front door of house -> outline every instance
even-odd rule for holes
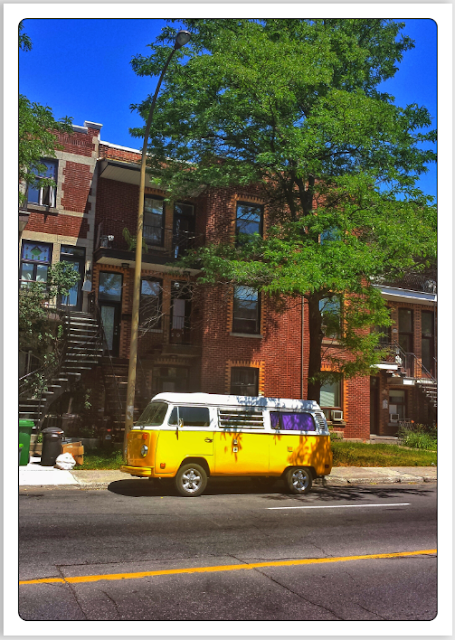
[[[119,303],[101,303],[100,308],[101,318],[108,351],[113,357],[118,357],[119,353],[120,325],[120,313],[121,311]]]
[[[116,358],[119,354],[120,328],[122,301],[122,294],[123,278],[122,274],[111,272],[100,272],[99,277],[98,298],[102,323],[107,347],[108,353]]]
[[[61,296],[59,302],[59,307],[69,307],[75,311],[80,311],[82,308],[82,286],[85,269],[85,249],[80,247],[62,245],[61,250],[61,261],[70,263],[75,271],[79,274],[79,281],[72,287],[67,296]]]

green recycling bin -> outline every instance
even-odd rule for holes
[[[28,419],[19,420],[19,444],[23,444],[20,459],[20,466],[25,466],[29,463],[30,444],[32,431],[35,425],[33,421]]]

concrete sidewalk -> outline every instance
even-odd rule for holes
[[[40,458],[31,458],[29,465],[19,467],[19,487],[44,486],[71,485],[81,488],[106,488],[113,482],[119,481],[138,480],[131,476],[116,470],[86,470],[70,471],[62,470],[52,467],[45,467],[40,465]],[[322,484],[326,486],[331,486],[377,484],[437,482],[437,467],[334,467],[331,473],[323,480],[317,480],[316,484]]]

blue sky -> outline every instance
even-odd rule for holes
[[[158,19],[25,19],[24,29],[34,45],[30,52],[19,52],[19,77],[20,89],[30,100],[50,105],[56,118],[72,116],[74,124],[81,125],[87,120],[102,123],[101,140],[139,149],[143,141],[130,137],[129,128],[142,125],[138,114],[130,112],[130,105],[141,101],[154,90],[157,78],[141,78],[135,75],[130,64],[131,58],[138,53],[146,55],[150,52],[147,45],[153,42],[165,23]],[[437,59],[436,55],[437,25],[431,19],[402,20],[407,24],[404,32],[415,41],[415,49],[406,53],[395,77],[385,84],[385,89],[396,97],[396,104],[403,106],[414,103],[427,107],[436,123],[437,105]],[[432,165],[429,172],[420,180],[420,187],[430,195],[436,195],[436,167]]]

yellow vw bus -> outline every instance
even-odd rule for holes
[[[329,431],[324,414],[316,402],[287,399],[233,396],[199,393],[165,393],[155,395],[142,414],[127,437],[127,463],[120,470],[134,476],[154,478],[174,478],[177,491],[184,496],[198,496],[204,491],[208,477],[248,476],[284,477],[290,492],[304,494],[311,490],[313,479],[329,474],[333,465]]]

